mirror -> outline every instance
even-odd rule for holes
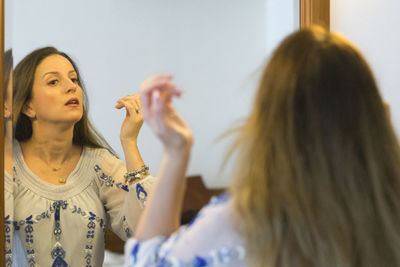
[[[123,155],[119,139],[119,131],[124,115],[123,111],[114,109],[116,100],[128,94],[138,93],[137,89],[141,81],[150,75],[160,72],[170,72],[175,74],[176,83],[185,89],[184,99],[175,103],[193,129],[195,140],[193,155],[188,174],[201,174],[209,187],[224,187],[228,183],[218,173],[226,146],[225,142],[216,142],[217,137],[232,126],[235,120],[245,117],[249,111],[260,68],[276,44],[287,34],[298,28],[299,1],[255,0],[250,5],[247,1],[212,0],[189,2],[181,0],[167,1],[119,1],[117,5],[111,0],[95,1],[55,1],[43,0],[38,1],[18,0],[13,2],[16,10],[14,30],[16,64],[23,57],[36,48],[51,45],[69,54],[77,63],[88,91],[90,107],[89,115],[96,127],[122,158]],[[146,163],[155,171],[161,158],[161,147],[145,125],[139,136],[140,151]]]
[[[184,99],[175,101],[177,109],[182,113],[194,132],[195,142],[188,175],[201,175],[207,186],[213,188],[226,187],[229,183],[229,172],[221,172],[220,167],[231,139],[217,140],[225,131],[233,127],[248,114],[261,69],[269,54],[282,38],[299,27],[300,15],[299,0],[256,0],[252,1],[208,0],[187,1],[181,0],[159,1],[103,0],[93,1],[13,0],[13,48],[15,65],[30,52],[40,47],[53,46],[71,56],[79,67],[89,98],[89,116],[95,126],[123,159],[123,154],[119,139],[119,131],[125,115],[124,111],[114,109],[116,100],[128,94],[138,93],[137,88],[142,80],[152,74],[162,72],[174,73],[176,83],[185,89]],[[140,133],[138,142],[141,155],[154,176],[161,158],[162,148],[145,124]],[[26,242],[40,242],[33,239],[29,227],[21,224]],[[34,267],[35,262],[33,249],[29,249],[24,252]],[[25,222],[33,223],[44,218],[34,217],[42,214],[36,214]],[[59,249],[54,253],[69,253]]]
[[[3,58],[3,66],[2,70],[3,78],[2,82],[3,98],[4,103],[3,112],[4,142],[4,198],[4,228],[2,227],[5,231],[4,235],[5,240],[4,247],[5,255],[3,259],[5,262],[4,266],[11,266],[13,255],[12,251],[13,241],[13,227],[14,215],[13,211],[14,201],[14,184],[12,174],[12,104],[12,89],[13,65],[12,42],[12,4],[10,0],[3,3],[4,12],[5,16],[4,21]]]

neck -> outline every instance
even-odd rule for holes
[[[5,127],[4,146],[4,168],[7,173],[12,174],[12,148],[12,121],[10,120],[9,119],[6,123]]]
[[[73,152],[74,147],[73,142],[73,133],[74,125],[70,126],[49,124],[43,124],[39,125],[35,122],[32,126],[33,131],[32,136],[28,141],[20,144],[24,154],[28,154],[35,155],[46,163],[51,164],[61,164],[69,158],[70,158]]]

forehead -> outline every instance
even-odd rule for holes
[[[60,55],[51,55],[42,60],[42,61],[37,67],[35,74],[35,76],[42,75],[48,72],[54,72],[67,73],[71,71],[75,71],[75,70],[70,61],[64,57]]]

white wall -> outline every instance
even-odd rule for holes
[[[119,0],[71,0],[67,1],[43,0],[14,0],[14,19],[13,44],[16,62],[35,48],[52,45],[70,54],[78,63],[89,95],[90,105],[90,115],[95,125],[122,157],[119,141],[119,129],[125,113],[113,108],[118,98],[134,93],[140,82],[149,75],[159,72],[171,72],[176,74],[176,83],[186,90],[183,99],[174,102],[193,129],[195,141],[189,174],[201,174],[209,187],[225,186],[229,183],[227,174],[219,174],[219,168],[229,141],[216,142],[216,138],[232,125],[239,118],[244,118],[249,112],[261,66],[274,46],[287,34],[298,28],[298,0],[167,0],[147,1]],[[161,157],[161,146],[145,125],[139,136],[139,145],[144,159],[155,175]]]
[[[4,3],[4,29],[4,49],[6,50],[12,48],[12,36],[13,28],[12,30],[13,12],[13,2],[9,0],[6,0]]]
[[[400,59],[400,18],[399,14],[400,8],[400,1],[396,0],[383,0],[379,1],[373,0],[335,0],[331,2],[331,30],[341,32],[360,49],[370,64],[376,77],[383,96],[386,101],[390,103],[393,122],[398,134],[400,132],[400,81],[399,77]]]

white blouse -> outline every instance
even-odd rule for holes
[[[142,242],[132,238],[126,242],[125,249],[125,267],[215,267],[220,266],[239,267],[246,266],[244,241],[238,231],[232,212],[232,202],[226,193],[218,197],[214,197],[207,206],[203,208],[192,222],[187,225],[183,226],[175,233],[168,237],[159,236]]]
[[[4,186],[5,216],[4,220],[5,226],[5,253],[6,267],[12,266],[12,261],[13,255],[12,251],[13,243],[13,224],[14,216],[13,214],[14,198],[13,194],[14,190],[14,185],[12,176],[6,172],[4,174]]]
[[[121,239],[125,240],[130,237],[139,217],[155,178],[149,176],[139,182],[128,186],[124,182],[124,176],[126,168],[123,162],[106,149],[84,147],[79,162],[68,178],[65,185],[55,185],[45,182],[32,173],[25,163],[19,144],[14,142],[14,176],[16,183],[16,187],[14,203],[14,228],[23,244],[24,252],[28,266],[102,266],[104,256],[105,226],[108,225]]]

